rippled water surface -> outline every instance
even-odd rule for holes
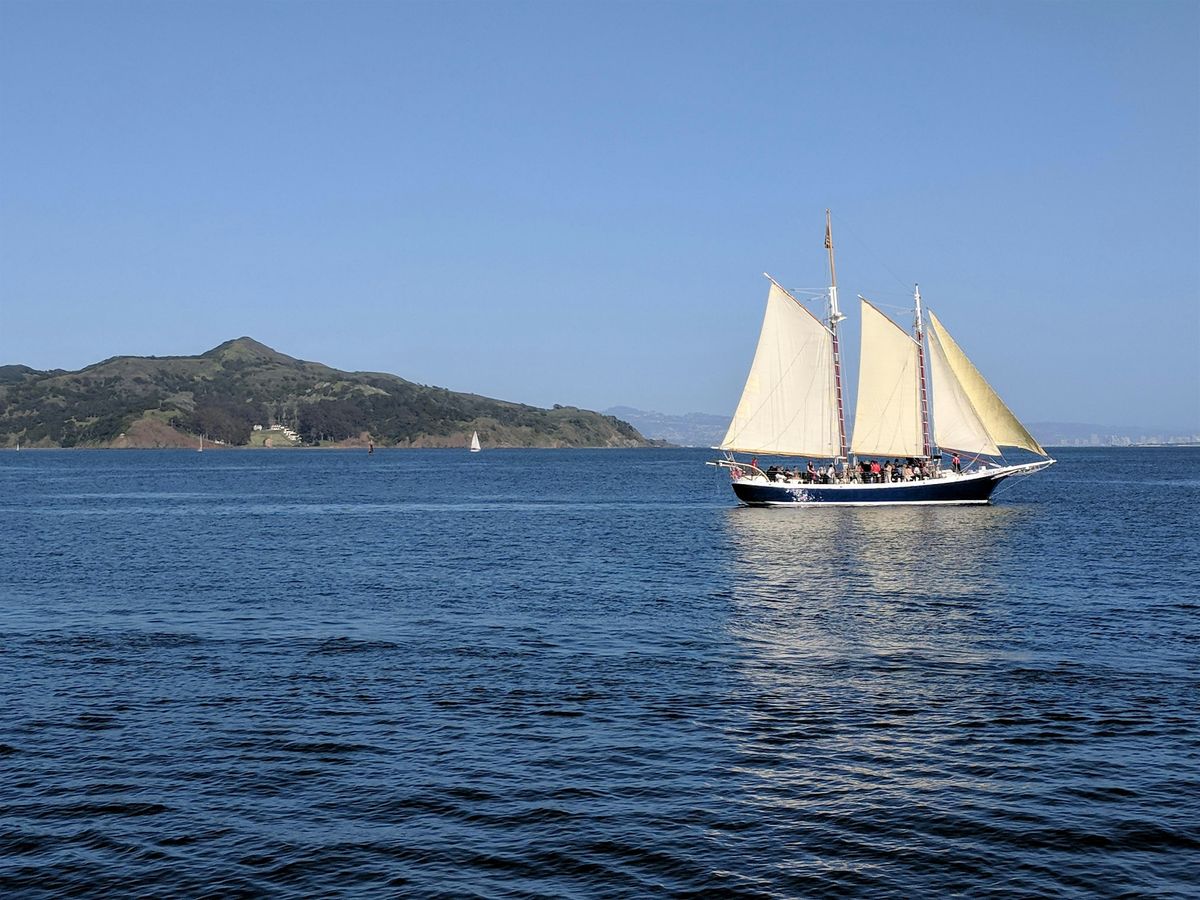
[[[0,454],[0,893],[37,896],[63,893],[492,896],[740,895],[750,897],[953,894],[1195,896],[1200,833],[1200,451],[1073,450],[1049,471],[1003,490],[992,507],[760,510],[735,507],[727,484],[698,451],[285,452],[51,451]]]

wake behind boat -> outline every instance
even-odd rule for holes
[[[710,464],[728,469],[735,494],[743,504],[765,506],[936,504],[984,504],[1003,480],[1043,469],[1055,462],[1009,410],[931,311],[927,331],[919,289],[914,289],[914,320],[911,334],[862,296],[862,343],[853,441],[846,440],[838,325],[845,318],[839,311],[831,225],[828,210],[825,246],[829,255],[831,285],[828,291],[828,317],[821,321],[772,278],[758,347],[741,398],[720,449],[725,457]],[[807,468],[759,467],[757,456],[809,458]],[[1001,447],[1034,453],[1036,461],[1017,463],[1006,461]],[[736,453],[753,454],[750,461],[738,460]]]

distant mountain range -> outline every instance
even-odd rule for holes
[[[1042,422],[1029,424],[1029,431],[1045,446],[1117,446],[1170,444],[1175,445],[1200,444],[1200,432],[1189,433],[1186,429],[1154,428],[1055,422]],[[682,446],[715,447],[723,438],[729,423],[729,416],[700,413],[673,415],[622,406],[608,408],[605,412],[631,423],[647,438],[662,440]]]
[[[722,440],[729,425],[729,416],[700,413],[674,415],[642,410],[625,406],[606,408],[605,413],[629,422],[648,438],[687,447],[713,447]]]
[[[632,425],[611,416],[572,407],[541,408],[418,384],[390,374],[343,371],[290,357],[246,336],[222,344],[195,357],[115,357],[77,371],[41,371],[20,365],[0,365],[0,446],[196,447],[202,437],[218,445],[308,445],[364,444],[369,439],[382,446],[429,447],[465,447],[475,430],[486,447],[637,447],[650,445]]]

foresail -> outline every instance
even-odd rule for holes
[[[777,285],[772,283],[755,356],[741,398],[720,448],[747,452],[833,458],[840,452],[833,367],[832,335],[820,321]]]
[[[941,448],[977,455],[1000,455],[999,449],[983,424],[951,367],[944,349],[935,330],[930,333],[928,361],[933,391],[934,442]]]
[[[864,298],[862,302],[862,336],[858,390],[852,447],[855,454],[898,457],[918,457],[924,455],[924,439],[921,414],[918,345],[905,331]]]
[[[966,356],[934,315],[930,313],[931,330],[935,340],[929,342],[939,344],[950,370],[983,427],[996,445],[1026,449],[1043,456],[1047,455],[1044,449],[1021,424]],[[939,392],[935,384],[935,424],[941,415]]]

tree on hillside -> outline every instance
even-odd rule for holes
[[[323,441],[340,441],[355,435],[364,430],[363,422],[364,418],[363,413],[354,402],[347,400],[327,400],[303,405],[299,408],[298,417],[299,425],[298,432],[305,443],[317,443]]]
[[[208,400],[197,404],[193,410],[172,419],[172,424],[191,433],[202,435],[232,445],[243,445],[248,444],[253,425],[264,417],[261,405],[228,401]]]

